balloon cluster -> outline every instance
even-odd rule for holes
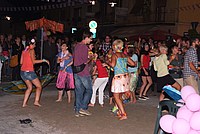
[[[165,132],[175,134],[200,134],[200,96],[196,92],[192,86],[184,86],[181,90],[181,94],[182,100],[179,100],[185,103],[186,104],[181,107],[180,107],[176,114],[176,117],[173,116],[168,114],[169,115],[165,115],[160,118],[160,126]]]

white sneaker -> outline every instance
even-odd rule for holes
[[[142,96],[143,97],[138,97],[139,100],[148,100]]]
[[[86,116],[78,112],[76,112],[75,115],[77,117],[81,117]]]

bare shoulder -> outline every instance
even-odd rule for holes
[[[36,54],[35,56],[35,51],[34,50],[30,50],[29,52],[31,57],[35,58]]]
[[[29,51],[30,54],[34,54],[36,52],[32,49],[30,50]]]
[[[117,51],[116,53],[112,55],[116,55],[114,56],[119,58],[122,57],[122,54],[118,52]]]
[[[127,58],[129,56],[125,55],[122,51],[121,54],[120,52],[118,57],[123,58]]]

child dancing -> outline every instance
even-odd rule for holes
[[[104,104],[103,98],[104,94],[104,90],[108,81],[108,73],[106,67],[107,66],[103,63],[104,59],[103,52],[101,51],[100,50],[97,54],[96,66],[95,65],[94,72],[92,73],[96,74],[96,72],[98,72],[98,76],[95,80],[93,86],[93,92],[91,100],[89,106],[94,106],[96,98],[96,92],[98,88],[99,94],[99,103],[102,108]]]
[[[113,42],[113,50],[115,51],[115,55],[114,53],[111,58],[111,62],[108,62],[109,65],[114,68],[114,77],[113,77],[111,90],[113,93],[114,98],[116,103],[119,110],[119,120],[122,120],[127,119],[127,115],[124,108],[122,100],[122,96],[125,92],[129,92],[129,76],[127,68],[127,64],[132,65],[130,66],[135,66],[135,62],[129,57],[125,55],[122,51],[123,47],[123,41],[119,39],[118,39]]]
[[[66,43],[64,43],[66,42],[62,43],[61,48],[62,51],[58,54],[57,63],[60,63],[60,68],[57,80],[56,86],[58,90],[58,99],[55,101],[58,102],[62,101],[63,90],[66,89],[68,98],[68,103],[70,103],[71,99],[71,91],[68,89],[74,89],[74,81],[72,69],[71,65],[73,64],[73,59],[71,53],[70,54],[68,50],[67,50],[68,48]]]

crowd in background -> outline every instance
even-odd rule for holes
[[[147,87],[144,91],[149,87],[154,86],[155,78],[155,72],[153,71],[152,64],[153,59],[158,52],[158,47],[164,42],[168,48],[168,56],[170,60],[171,56],[169,55],[176,55],[176,58],[171,63],[169,67],[170,69],[170,74],[175,78],[181,78],[183,77],[181,69],[183,69],[184,56],[187,50],[189,49],[191,41],[186,38],[168,41],[169,40],[161,41],[156,41],[151,38],[143,39],[145,38],[139,38],[139,39],[131,42],[124,39],[125,46],[124,49],[124,53],[127,54],[129,49],[134,48],[134,52],[138,57],[138,64],[140,62],[142,55],[145,55],[145,48],[149,52],[150,56],[150,61],[148,66],[147,66],[150,70],[151,74],[151,78],[147,79],[148,83]],[[26,37],[26,35],[19,36],[15,36],[15,37],[11,34],[6,35],[2,34],[0,36],[0,49],[1,55],[6,58],[1,58],[0,68],[1,70],[0,81],[2,81],[2,77],[8,77],[12,80],[19,80],[21,79],[19,75],[20,65],[10,68],[9,63],[11,56],[16,55],[20,56],[26,45],[30,40],[31,38],[35,38],[37,42],[36,49],[36,57],[41,58],[40,40],[35,37],[37,36],[31,37]],[[66,36],[60,37],[54,36],[45,36],[44,38],[43,53],[42,57],[50,61],[50,71],[48,65],[44,64],[42,72],[45,74],[49,71],[52,73],[57,73],[58,71],[57,59],[56,55],[61,51],[61,43],[66,42],[70,52],[74,51],[73,50],[73,45],[77,42]],[[110,54],[112,46],[112,42],[116,37],[112,38],[109,34],[102,39],[94,39],[88,47],[90,51],[89,55],[92,56],[92,54],[97,52],[98,50],[102,50],[105,58],[106,54],[108,58]],[[200,53],[198,50],[198,61],[200,61]],[[39,71],[39,64],[35,69]],[[140,77],[144,72],[140,70]],[[142,85],[142,91],[145,84]]]
[[[154,61],[162,55],[160,48],[162,46],[166,52],[164,52],[167,58],[165,60],[167,61],[166,66],[167,68],[165,76],[169,74],[175,81],[171,81],[172,85],[176,82],[178,85],[173,86],[178,90],[180,90],[184,82],[195,87],[195,88],[198,93],[198,76],[200,76],[198,69],[198,64],[200,60],[200,52],[199,41],[196,37],[195,39],[181,38],[175,40],[171,38],[164,41],[157,41],[152,38],[139,38],[134,41],[129,41],[126,39],[121,39],[123,42],[123,54],[131,58],[135,62],[135,66],[127,66],[131,81],[130,82],[131,86],[130,91],[130,102],[135,103],[137,94],[139,100],[146,100],[150,99],[148,95],[148,90],[162,92],[162,87],[158,81],[162,76],[159,71],[155,69]],[[55,35],[51,36],[45,36],[42,54],[41,53],[40,40],[36,38],[36,36],[30,38],[25,36],[25,35],[13,37],[12,34],[7,35],[1,34],[0,37],[0,54],[1,58],[0,67],[0,81],[2,81],[2,77],[9,77],[13,80],[21,80],[20,73],[20,59],[22,52],[26,47],[27,43],[29,43],[31,38],[35,38],[36,42],[36,46],[35,50],[37,59],[43,58],[49,61],[50,65],[42,63],[35,66],[35,70],[39,76],[40,67],[42,64],[42,74],[44,75],[48,73],[57,74],[62,70],[68,70],[67,73],[73,73],[72,68],[70,70],[68,66],[78,65],[80,61],[76,61],[76,55],[82,51],[76,52],[76,45],[81,43],[66,36],[60,37]],[[112,61],[112,55],[116,53],[112,42],[119,38],[108,35],[101,39],[95,39],[89,41],[85,40],[84,41],[87,46],[87,59],[83,59],[87,61],[86,66],[88,67],[91,79],[91,84],[93,91],[89,105],[90,107],[95,105],[96,92],[99,88],[99,103],[103,108],[103,99],[104,91],[106,88],[109,92],[110,100],[111,105],[113,101],[113,93],[111,92],[112,80],[115,77],[113,68],[108,63]],[[18,65],[14,67],[9,67],[10,60],[13,55],[18,55]],[[74,79],[71,75],[67,82],[74,80],[75,85],[77,88],[77,81],[82,79],[78,75],[74,74]],[[59,90],[57,101],[61,101],[63,92]],[[62,60],[68,60],[67,68],[64,68],[64,62],[62,66]],[[67,88],[73,89],[74,85],[71,83]],[[66,86],[57,86],[58,89],[63,89]],[[78,100],[76,99],[76,108],[79,104]],[[69,60],[69,55],[71,55],[71,60]],[[68,102],[70,102],[69,98]]]

